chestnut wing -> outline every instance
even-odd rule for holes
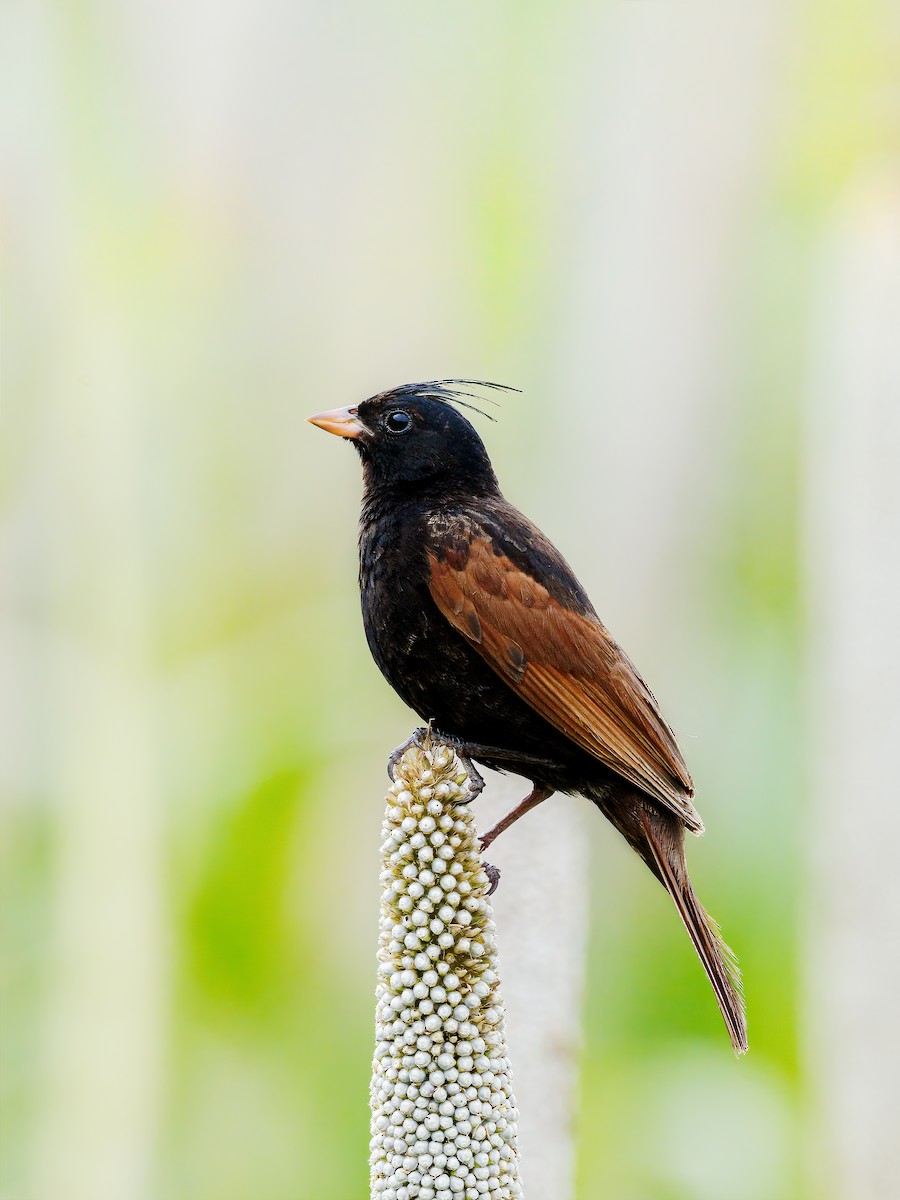
[[[476,527],[468,529],[466,539],[455,538],[428,550],[431,596],[447,620],[484,658],[509,686],[547,721],[612,770],[678,815],[691,832],[703,832],[702,822],[691,801],[694,787],[673,735],[659,711],[656,700],[627,657],[593,613],[579,613],[565,607],[543,585],[497,550],[489,537]]]

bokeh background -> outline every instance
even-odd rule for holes
[[[895,700],[879,646],[856,693],[852,633],[878,619],[865,605],[879,590],[865,546],[867,480],[881,480],[873,504],[896,516],[896,322],[900,20],[891,0],[769,0],[743,5],[639,0],[325,4],[271,0],[11,0],[3,13],[5,184],[2,459],[3,691],[2,1191],[3,1200],[342,1200],[365,1196],[378,852],[386,753],[414,724],[369,660],[357,611],[355,544],[360,471],[352,451],[305,424],[307,415],[409,380],[468,375],[517,385],[493,424],[477,419],[507,493],[556,540],[659,696],[686,749],[709,834],[689,848],[696,885],[739,952],[746,977],[753,1052],[736,1063],[682,929],[642,870],[599,819],[590,823],[590,933],[576,1146],[579,1200],[886,1200],[864,1140],[884,1159],[897,1100],[862,1083],[850,1036],[834,1064],[825,1052],[835,1025],[876,1030],[858,1007],[878,991],[862,941],[880,903],[855,909],[843,943],[859,971],[849,995],[824,879],[846,849],[845,896],[872,875],[828,799],[845,757],[883,746]],[[830,695],[859,700],[849,751],[827,719]],[[831,663],[833,629],[850,631],[846,658]],[[849,589],[832,533],[859,573]],[[826,830],[819,859],[809,851],[809,829]],[[879,957],[896,962],[896,929]],[[844,496],[860,505],[840,524]]]

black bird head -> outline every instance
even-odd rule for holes
[[[362,460],[367,486],[408,490],[462,490],[466,495],[495,493],[499,488],[482,440],[470,422],[453,406],[458,404],[482,412],[463,398],[478,396],[461,388],[472,386],[512,390],[501,385],[465,380],[445,380],[404,385],[378,394],[352,407],[328,411],[309,418],[314,425],[352,441]]]

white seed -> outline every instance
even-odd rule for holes
[[[381,916],[372,1097],[371,1195],[379,1200],[521,1200],[516,1143],[516,1122],[495,966],[496,947],[490,903],[485,897],[487,879],[478,853],[472,810],[460,803],[468,794],[467,780],[454,755],[441,744],[428,753],[410,746],[391,788],[382,835],[382,870],[379,876],[385,897]]]

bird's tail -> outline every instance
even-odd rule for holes
[[[710,981],[736,1054],[743,1054],[748,1050],[746,1019],[741,987],[741,978],[735,955],[722,939],[717,925],[698,901],[688,877],[684,849],[684,828],[676,816],[639,805],[637,817],[642,837],[629,839],[650,868],[667,889],[675,904]]]

